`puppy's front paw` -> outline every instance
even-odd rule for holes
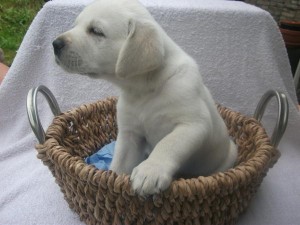
[[[152,162],[148,160],[143,161],[141,164],[134,168],[130,178],[131,180],[133,190],[138,194],[145,197],[148,195],[156,194],[168,188],[172,180],[172,174],[162,165],[158,163]]]

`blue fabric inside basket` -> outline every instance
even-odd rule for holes
[[[92,155],[86,158],[85,161],[87,164],[94,165],[96,168],[104,170],[109,170],[110,165],[112,160],[115,147],[115,141],[112,142],[104,146],[99,150]]]

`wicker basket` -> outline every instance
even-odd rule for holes
[[[132,193],[128,174],[120,176],[111,171],[103,171],[85,163],[84,158],[90,155],[104,145],[115,139],[117,135],[116,112],[116,98],[109,98],[92,104],[88,104],[56,116],[46,132],[44,143],[36,145],[38,156],[50,169],[71,209],[77,212],[82,220],[89,224],[117,225],[168,224],[214,224],[234,224],[240,213],[244,211],[261,183],[269,168],[273,166],[280,154],[271,144],[270,140],[261,124],[256,120],[232,111],[224,107],[217,107],[227,126],[230,134],[238,147],[238,159],[234,168],[222,173],[217,173],[210,176],[175,180],[167,190],[160,194],[144,199]]]

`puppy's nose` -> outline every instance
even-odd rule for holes
[[[55,55],[59,56],[61,53],[61,51],[64,47],[66,45],[64,40],[59,38],[55,40],[54,40],[52,44],[53,46]]]

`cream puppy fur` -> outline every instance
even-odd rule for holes
[[[201,175],[207,175],[220,171],[224,171],[233,166],[237,156],[237,151],[235,145],[229,138],[226,127],[216,108],[210,92],[203,83],[197,65],[194,60],[175,44],[141,4],[135,0],[97,0],[85,8],[77,18],[72,29],[60,35],[53,43],[56,61],[61,67],[70,72],[83,74],[94,78],[105,79],[120,87],[121,93],[117,105],[117,112],[118,134],[115,151],[111,167],[117,174],[131,174],[132,187],[135,192],[142,196],[158,193],[168,188],[172,180],[178,177],[195,177]]]

